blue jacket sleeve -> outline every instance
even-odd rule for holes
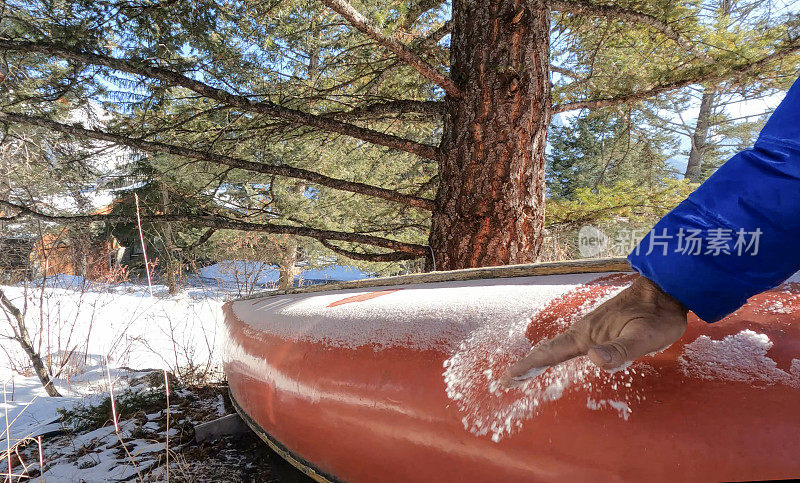
[[[715,322],[742,306],[749,297],[776,286],[800,269],[800,80],[798,80],[763,128],[753,148],[736,154],[684,201],[659,221],[627,258],[636,271],[650,279],[707,322]]]

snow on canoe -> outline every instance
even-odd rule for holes
[[[507,390],[496,382],[508,365],[526,353],[533,343],[561,332],[574,321],[628,285],[633,277],[619,261],[509,267],[368,280],[324,288],[299,289],[234,301],[226,304],[225,368],[233,401],[247,423],[281,454],[316,479],[350,481],[421,481],[676,480],[741,480],[800,477],[800,283],[790,282],[751,299],[747,305],[722,321],[708,326],[691,313],[687,333],[677,344],[614,373],[602,372],[580,357]],[[569,271],[607,272],[541,275]]]

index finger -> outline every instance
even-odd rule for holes
[[[540,343],[533,347],[525,357],[510,367],[507,372],[508,377],[515,380],[521,380],[536,376],[549,367],[586,354],[588,348],[581,344],[577,335],[573,329],[568,330],[551,339]]]

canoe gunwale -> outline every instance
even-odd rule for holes
[[[320,470],[311,463],[293,452],[267,432],[254,420],[247,413],[239,404],[235,398],[232,391],[229,388],[228,392],[232,405],[238,414],[251,430],[258,436],[277,454],[282,458],[307,476],[315,481],[322,483],[338,483],[342,481]]]
[[[626,258],[605,258],[524,264],[443,271],[364,279],[346,282],[338,282],[287,289],[260,292],[233,300],[234,302],[281,295],[307,293],[363,288],[470,280],[572,274],[614,272],[628,272],[632,270]]]

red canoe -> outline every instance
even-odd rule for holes
[[[581,357],[506,391],[495,383],[508,365],[544,337],[551,337],[632,281],[631,273],[595,273],[531,276],[554,271],[542,265],[393,278],[329,289],[302,290],[235,301],[225,305],[227,331],[225,367],[232,398],[246,421],[282,455],[317,479],[349,481],[635,481],[670,480],[723,481],[800,477],[800,283],[790,282],[751,299],[746,306],[719,323],[707,325],[690,314],[688,330],[679,343],[611,375],[597,369]],[[578,264],[580,270],[601,270],[604,264]]]

